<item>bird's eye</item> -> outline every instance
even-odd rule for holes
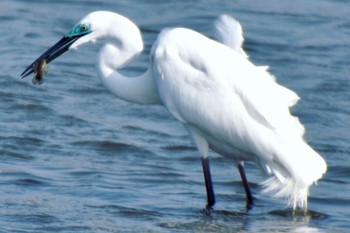
[[[82,24],[84,25],[81,25],[81,30],[84,31],[88,30],[88,26],[86,24]]]

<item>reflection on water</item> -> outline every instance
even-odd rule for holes
[[[181,230],[185,231],[191,229],[195,229],[199,231],[212,232],[248,232],[252,231],[263,232],[288,232],[286,233],[303,232],[307,233],[310,232],[314,233],[319,232],[327,232],[315,226],[312,222],[321,220],[325,216],[321,217],[322,214],[316,213],[309,213],[305,215],[294,216],[290,214],[290,210],[284,210],[282,211],[274,211],[264,216],[260,214],[241,212],[219,211],[214,211],[210,216],[204,215],[199,219],[191,221],[177,221],[162,223],[158,224],[162,227],[173,230]],[[227,222],[232,222],[232,225],[227,225]]]
[[[6,0],[0,2],[1,38],[0,109],[0,185],[0,232],[294,232],[347,232],[350,226],[349,143],[349,107],[350,91],[348,62],[350,26],[350,5],[345,1],[253,1],[208,0],[194,1],[148,1],[132,0],[123,2],[86,0],[82,1]],[[63,56],[52,63],[44,84],[39,86],[32,85],[30,78],[21,80],[19,76],[29,63],[65,34],[81,18],[90,11],[106,9],[127,15],[141,27],[145,44],[145,52],[123,73],[138,74],[147,68],[149,50],[160,29],[173,26],[186,26],[212,36],[212,23],[215,17],[224,12],[231,14],[241,21],[245,34],[245,49],[256,64],[269,66],[280,83],[296,91],[303,98],[293,110],[307,128],[306,140],[325,157],[329,166],[326,176],[312,188],[309,203],[310,210],[306,214],[294,213],[281,202],[260,193],[261,174],[253,164],[247,163],[247,175],[257,202],[250,212],[245,211],[245,196],[236,167],[229,161],[212,153],[212,172],[217,201],[213,212],[209,216],[203,213],[206,197],[199,157],[193,144],[183,127],[160,106],[143,106],[126,103],[109,94],[98,81],[94,65],[96,53],[100,45],[87,46]]]

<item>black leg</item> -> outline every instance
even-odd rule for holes
[[[215,196],[214,192],[213,187],[211,176],[209,160],[208,158],[202,158],[202,164],[204,176],[206,188],[207,194],[207,208],[211,209],[211,208],[215,203]]]
[[[244,188],[246,193],[247,203],[247,209],[250,209],[253,203],[253,197],[250,190],[246,176],[243,164],[241,163],[239,163],[238,166],[239,171]]]

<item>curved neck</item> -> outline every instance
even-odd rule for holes
[[[141,52],[140,47],[134,46],[127,46],[127,44],[123,44],[122,46],[117,46],[110,42],[104,45],[99,52],[97,64],[97,68],[101,82],[111,93],[126,101],[141,104],[161,104],[161,101],[158,92],[155,80],[153,78],[150,69],[149,69],[142,75],[135,77],[127,77],[119,73],[117,69],[125,66]]]

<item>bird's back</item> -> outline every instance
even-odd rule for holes
[[[164,30],[152,48],[151,61],[159,92],[163,103],[173,116],[183,123],[196,128],[205,137],[212,149],[223,155],[242,160],[252,160],[257,161],[264,171],[273,175],[277,179],[269,182],[270,189],[274,183],[280,183],[271,191],[276,191],[284,185],[290,187],[287,192],[292,191],[296,186],[300,186],[301,194],[296,196],[303,196],[307,191],[308,186],[321,177],[327,168],[323,159],[306,144],[302,138],[304,130],[298,119],[290,115],[289,108],[295,104],[299,98],[295,93],[276,83],[274,77],[269,74],[265,68],[255,66],[247,59],[236,51],[191,30],[182,28]],[[292,195],[293,202],[304,202],[297,197]],[[289,196],[285,192],[282,196]]]
[[[185,123],[193,124],[209,133],[215,135],[231,130],[235,132],[240,131],[243,136],[255,125],[270,131],[275,130],[285,131],[286,126],[297,135],[302,135],[304,130],[298,120],[289,114],[289,107],[295,104],[299,98],[295,93],[277,84],[272,76],[263,68],[254,66],[250,61],[235,51],[192,30],[180,28],[163,31],[160,35],[152,50],[153,70],[157,77],[157,82],[163,102],[177,119]],[[222,136],[234,143],[235,140],[230,140],[226,134]],[[254,122],[253,126],[249,121]],[[199,120],[203,120],[202,125]]]

